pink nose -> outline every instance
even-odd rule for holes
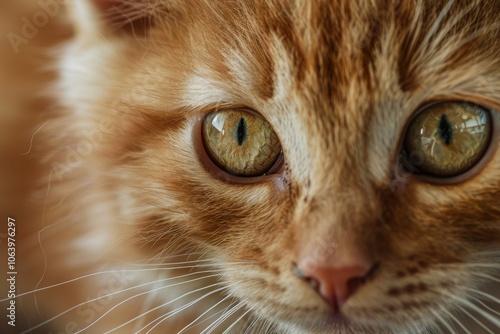
[[[338,312],[340,308],[365,282],[373,273],[376,269],[377,265],[370,262],[355,262],[339,267],[333,267],[325,265],[325,263],[315,263],[313,261],[309,263],[300,263],[294,267],[295,274],[300,278],[310,284],[319,294],[334,310],[334,312]]]

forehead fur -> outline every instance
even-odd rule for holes
[[[397,144],[408,119],[422,104],[439,99],[471,99],[499,107],[500,50],[497,46],[500,34],[496,21],[500,10],[494,1],[438,1],[429,6],[420,1],[290,1],[237,1],[228,6],[225,2],[191,0],[186,2],[167,1],[155,2],[141,8],[151,14],[152,28],[148,35],[143,37],[131,36],[127,43],[139,44],[136,77],[142,77],[145,71],[156,78],[152,85],[139,83],[144,93],[140,102],[157,106],[163,102],[155,97],[160,93],[173,109],[181,109],[186,113],[217,105],[243,105],[257,110],[272,123],[285,145],[284,149],[291,161],[307,161],[307,170],[295,165],[296,177],[306,182],[305,173],[316,174],[326,170],[337,172],[318,177],[322,183],[334,175],[342,175],[342,170],[364,169],[361,173],[380,185],[386,182],[392,164],[397,156]],[[131,66],[128,60],[123,66]]]

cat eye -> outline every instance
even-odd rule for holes
[[[254,112],[241,109],[231,109],[211,112],[204,117],[202,128],[202,136],[205,149],[213,162],[220,168],[230,174],[243,177],[259,176],[275,172],[280,160],[282,149],[279,139],[269,123]]]
[[[410,165],[409,169],[425,175],[439,177],[450,177],[457,176],[466,172],[475,166],[481,159],[487,150],[492,137],[493,127],[492,116],[488,110],[477,104],[465,102],[444,102],[431,105],[422,111],[411,120],[406,132],[403,144],[403,152],[405,163]]]

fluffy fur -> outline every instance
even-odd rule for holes
[[[445,185],[405,172],[399,164],[400,143],[409,119],[421,106],[436,100],[469,100],[493,109],[496,133],[500,132],[500,10],[498,0],[402,1],[316,1],[75,0],[69,8],[73,31],[56,50],[58,80],[48,79],[53,107],[43,109],[41,120],[22,136],[25,147],[34,131],[32,151],[18,162],[20,166],[36,166],[36,177],[15,202],[30,192],[32,201],[13,212],[18,219],[19,304],[17,329],[39,332],[129,332],[206,333],[211,329],[221,333],[415,333],[423,331],[493,333],[500,327],[498,294],[500,247],[500,158],[497,134],[482,166],[460,181]],[[286,162],[280,173],[246,182],[204,165],[199,125],[205,114],[217,108],[244,106],[257,111],[271,123],[281,141]],[[340,310],[350,324],[329,322],[330,309],[310,286],[293,275],[293,265],[306,250],[313,259],[340,249],[355,252],[381,264],[376,273]],[[15,173],[14,183],[24,177]]]

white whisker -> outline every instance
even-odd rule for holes
[[[470,318],[484,329],[490,334],[494,334],[493,332],[480,321],[466,310],[465,309],[463,306],[469,306],[470,301],[467,305],[463,305],[461,308],[460,306],[460,311],[467,315]],[[468,332],[465,328],[464,330]]]
[[[472,299],[486,309],[491,312],[495,314],[500,316],[500,312],[497,311],[493,309],[487,305],[479,299],[471,296],[468,297]]]
[[[456,332],[446,320],[438,313],[431,309],[430,311],[434,314],[435,318],[441,323],[448,329],[450,333],[454,333]]]
[[[481,291],[471,288],[467,288],[467,290],[472,292],[472,293],[481,295],[493,301],[498,304],[500,304],[500,300],[491,295]]]
[[[478,277],[482,277],[495,282],[500,283],[500,278],[497,278],[493,276],[486,273],[478,272],[474,272],[473,275]]]
[[[463,298],[455,295],[450,294],[446,294],[451,298],[459,301],[464,305],[465,305],[476,312],[481,315],[495,325],[495,326],[500,327],[500,319],[494,317],[490,314],[485,311],[474,304]],[[471,289],[467,289],[491,298],[497,301],[498,302],[499,301],[495,298],[487,294]]]
[[[243,306],[243,304],[236,304],[235,306],[231,307],[228,311],[223,313],[221,317],[215,321],[208,327],[203,331],[199,334],[210,334],[225,321],[230,317],[236,312],[240,310]]]
[[[207,297],[215,293],[226,290],[228,288],[223,286],[223,287],[212,291],[200,297],[177,309],[171,311],[159,317],[152,321],[142,328],[139,331],[143,330],[152,324],[153,322],[158,321],[146,334],[150,333],[150,332],[164,321],[173,316],[197,303]],[[223,283],[213,284],[212,286],[220,285]],[[205,288],[202,288],[194,291],[199,291]]]
[[[143,313],[112,329],[111,330],[106,332],[106,334],[114,331],[119,329],[132,322],[144,316],[145,315],[172,303],[185,297],[196,292],[197,292],[217,286],[221,285],[223,283],[217,283],[197,289],[184,294],[168,302],[151,309],[146,312]],[[148,323],[148,325],[141,329],[141,330],[150,325]],[[222,289],[216,290],[217,291],[218,291],[225,288],[220,288]]]
[[[271,329],[272,329],[273,325],[271,322],[267,322],[267,320],[265,324],[266,326],[266,327],[264,331],[264,334],[268,334]]]
[[[248,334],[252,333],[250,332],[254,327],[257,323],[258,321],[259,323],[259,318],[255,317],[254,318],[247,327],[244,333],[244,334]],[[262,324],[262,321],[261,322]]]
[[[121,302],[115,305],[110,309],[108,310],[96,320],[80,331],[76,333],[78,333],[90,327],[96,323],[119,306],[125,303],[134,298],[157,291],[174,286],[179,285],[190,283],[197,280],[204,279],[211,277],[215,277],[220,275],[213,275],[187,281],[173,284],[167,286],[163,286],[149,291],[144,292],[128,298]],[[183,298],[188,295],[199,290],[195,290],[187,293],[170,301],[152,309],[142,314],[145,315],[157,309]],[[206,287],[202,288],[203,289],[222,284],[217,282],[216,284],[210,285]]]
[[[39,127],[33,134],[31,137],[30,144],[27,152],[20,154],[22,156],[27,155],[31,152],[33,143],[33,140],[35,136],[49,121],[47,121]]]
[[[160,266],[168,264],[173,264],[178,265],[178,264],[202,262],[208,262],[212,261],[213,263],[213,260],[207,259],[202,259],[179,262],[170,263],[168,260],[171,259],[189,256],[191,254],[187,254],[183,255],[178,255],[167,257],[163,257],[161,262],[156,263],[152,263],[150,259],[142,260],[145,263],[139,263],[142,261],[135,261],[135,263],[131,263],[123,261],[119,259],[109,258],[104,260],[109,260],[113,261],[114,260],[121,263],[125,264],[125,265],[134,267],[135,266]]]
[[[87,278],[104,274],[123,273],[145,272],[147,271],[170,270],[192,269],[199,268],[214,267],[214,264],[202,264],[200,265],[190,266],[186,265],[186,266],[163,267],[140,269],[123,269],[111,270],[96,272],[88,274],[59,283],[44,287],[21,293],[15,296],[17,297],[21,297],[32,293],[36,293],[42,291],[60,286],[78,281]],[[247,264],[247,262],[235,262],[229,264],[234,265]],[[0,302],[9,301],[8,297],[0,300]],[[217,272],[223,269],[216,269]],[[224,270],[229,270],[228,268]]]
[[[193,276],[205,273],[212,273],[212,271],[205,272],[192,273],[180,276],[167,278],[156,281],[149,282],[134,286],[97,297],[86,301],[72,307],[33,327],[32,326],[29,330],[22,333],[27,333],[48,323],[68,313],[73,310],[78,308],[86,304],[105,298],[115,295],[121,294],[125,292],[145,286],[162,282],[186,277]],[[186,284],[196,280],[206,279],[206,278],[220,275],[211,275],[183,282],[165,286],[136,295],[126,300],[127,301],[140,295],[146,294],[156,290],[170,287],[176,285]],[[118,304],[95,321],[97,321],[103,317],[108,313],[114,308],[121,304]]]
[[[475,311],[493,324],[499,328],[500,328],[500,319],[495,317],[494,317],[485,311],[481,309],[475,305],[471,303],[467,304],[467,306]]]
[[[222,310],[220,311],[223,311],[218,313],[223,313],[215,320],[202,331],[202,333],[204,333],[209,330],[212,331],[211,328],[213,328],[215,323],[215,327],[220,321],[220,319],[224,318],[224,317],[231,308],[235,306],[232,305],[236,305],[238,304],[237,302],[233,300],[229,305]]]
[[[208,313],[231,297],[232,296],[227,296],[221,300],[207,310],[197,317],[197,318],[187,325],[176,334],[181,334],[191,327],[199,320]]]
[[[241,320],[250,313],[251,310],[249,309],[241,315],[238,319],[233,322],[233,324],[224,331],[223,334],[229,334],[232,328]]]

